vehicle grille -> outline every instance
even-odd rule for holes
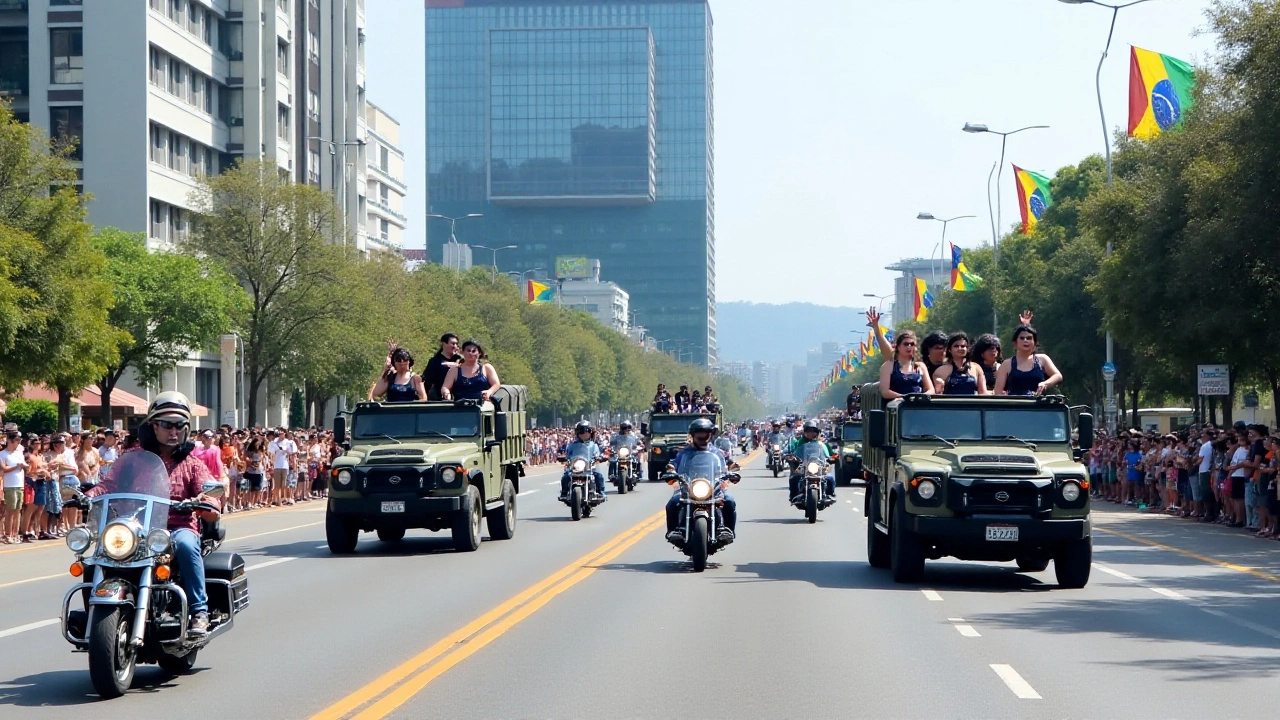
[[[960,462],[968,464],[972,463],[995,464],[1014,464],[1035,465],[1035,459],[1031,456],[1027,456],[996,454],[971,454],[960,457]]]
[[[435,489],[435,476],[433,468],[422,469],[413,467],[380,467],[367,470],[363,474],[361,487],[367,493],[391,492],[398,493],[427,491]]]
[[[372,464],[393,463],[404,464],[408,463],[413,464],[421,463],[424,457],[422,449],[406,449],[388,448],[371,451],[367,457],[367,463]]]
[[[980,479],[964,480],[953,479],[948,497],[948,506],[956,512],[990,514],[1033,514],[1051,511],[1053,486],[1051,481],[1038,482],[1030,480],[986,482]]]

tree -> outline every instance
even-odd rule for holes
[[[113,228],[104,228],[94,236],[93,245],[107,258],[106,277],[112,282],[115,301],[109,315],[109,324],[125,333],[117,360],[109,365],[98,381],[102,395],[101,424],[110,426],[112,421],[109,397],[126,372],[131,367],[144,382],[158,380],[162,372],[188,357],[191,351],[211,349],[222,334],[230,330],[247,302],[244,292],[226,272],[206,261],[193,257],[164,251],[148,252],[142,233],[129,233]]]

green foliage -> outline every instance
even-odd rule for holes
[[[54,432],[57,428],[58,420],[58,410],[55,403],[45,400],[37,400],[17,398],[8,401],[8,408],[4,417],[5,423],[14,422],[23,433],[45,434]]]

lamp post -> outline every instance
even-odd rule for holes
[[[444,220],[450,223],[450,236],[449,243],[453,245],[457,245],[456,234],[456,224],[458,220],[477,218],[483,217],[483,214],[477,213],[472,213],[457,217],[452,217],[439,214],[428,213],[426,217]],[[444,259],[442,250],[442,261]]]
[[[1101,71],[1108,56],[1119,11],[1150,0],[1136,0],[1126,3],[1115,5],[1093,0],[1059,0],[1072,5],[1093,4],[1113,11],[1105,46],[1099,61],[1095,76],[1096,91],[1103,134],[1106,164],[1106,185],[1111,186],[1113,179],[1112,155],[1101,91]],[[1114,437],[1117,419],[1115,409],[1114,376],[1104,377],[1106,398],[1104,407],[1108,431]],[[1105,335],[1105,358],[1108,365],[1114,365],[1114,337],[1109,327]],[[1110,256],[1113,251],[1113,239],[1108,235],[1106,246],[1106,255]]]
[[[479,249],[488,250],[492,252],[492,258],[491,283],[496,283],[496,260],[497,252],[501,250],[514,249],[519,246],[514,245],[510,245],[498,247],[488,247],[481,245],[473,245],[472,247]]]
[[[864,293],[863,297],[878,299],[877,312],[880,312],[884,300],[895,295],[896,294],[892,293],[882,296],[877,296],[873,293]]]
[[[973,215],[959,216],[947,219],[939,218],[928,212],[920,212],[917,217],[918,220],[931,220],[938,221],[943,223],[943,230],[941,239],[934,249],[935,253],[940,254],[940,250],[945,241],[947,226],[950,222],[960,219],[976,218]],[[933,261],[934,254],[931,254],[931,268],[933,275],[933,285],[938,286],[937,273],[937,269]]]
[[[518,283],[522,283],[530,273],[532,273],[544,270],[542,267],[538,267],[523,271],[506,271],[504,274],[514,277]]]
[[[346,147],[353,146],[364,146],[367,141],[360,139],[340,143],[318,136],[308,136],[306,140],[324,143],[329,146],[330,154],[341,166],[341,173],[335,167],[333,175],[333,180],[335,187],[335,196],[339,197],[340,209],[340,215],[343,228],[343,245],[346,246],[347,217],[348,205],[348,185],[346,169]],[[341,193],[337,193],[337,185],[340,179],[341,183]],[[343,148],[341,153],[337,152],[339,147]]]

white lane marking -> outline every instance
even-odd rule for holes
[[[971,625],[965,624],[955,624],[954,626],[961,635],[965,637],[982,637]]]
[[[845,502],[848,504],[852,504],[852,500],[846,500]]]
[[[1193,605],[1196,609],[1214,616],[1238,626],[1280,641],[1280,631],[1246,620],[1224,612],[1198,605]],[[1183,601],[1191,600],[1190,596],[1174,591],[1157,587],[1137,578],[1112,569],[1099,563],[1093,563],[1094,567],[1111,575],[1125,579],[1168,598]]]
[[[67,576],[69,573],[57,573],[55,574],[36,577],[0,584],[0,589],[2,589],[19,585],[45,580]]]
[[[1113,576],[1127,581],[1136,583],[1140,582],[1137,578],[1099,563],[1093,563],[1093,566],[1105,573],[1109,574]]]
[[[246,572],[276,565],[300,559],[297,557],[285,557],[248,566],[245,569]]]
[[[318,545],[313,549],[328,549],[329,546],[327,544],[321,544],[323,545]]]
[[[937,592],[933,590],[927,589],[923,589],[922,592],[926,598],[930,601],[935,602],[942,602],[943,600],[942,596]]]
[[[1151,586],[1149,589],[1161,595],[1172,599],[1183,600],[1189,599],[1186,596],[1177,592],[1163,588]]]
[[[1043,699],[1027,681],[1022,678],[1009,664],[990,664],[990,666],[1013,693],[1020,699]]]
[[[962,618],[954,617],[946,619],[950,622],[957,623],[963,623],[966,621]]]
[[[60,618],[54,618],[35,622],[0,631],[0,638],[8,637],[32,630],[60,623]]]
[[[1245,620],[1235,617],[1227,613],[1218,610],[1202,607],[1197,607],[1202,611],[1220,618],[1237,625],[1280,641],[1280,633],[1273,629]]]
[[[530,489],[517,494],[517,497],[525,496],[533,493],[538,492],[538,489]]]
[[[560,484],[558,480],[547,483],[545,484],[547,485],[556,485]]]

